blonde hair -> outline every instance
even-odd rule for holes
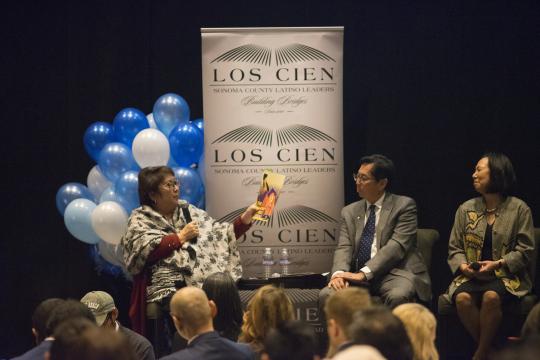
[[[244,314],[243,324],[241,329],[242,331],[239,337],[239,342],[250,343],[256,351],[262,350],[262,344],[265,337],[269,330],[276,327],[279,323],[290,320],[294,320],[294,312],[292,302],[283,290],[270,285],[265,285],[258,290],[247,306],[247,310]]]
[[[413,348],[415,360],[438,360],[439,356],[434,342],[436,334],[436,320],[434,316],[427,308],[422,305],[414,303],[401,304],[393,310],[393,314],[397,316],[403,323],[405,327]]]

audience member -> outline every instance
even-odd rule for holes
[[[384,304],[393,308],[400,304],[413,301],[417,298],[424,301],[429,301],[431,297],[430,279],[427,269],[416,247],[417,213],[415,201],[408,197],[389,193],[394,173],[394,163],[384,155],[374,154],[360,159],[360,166],[353,176],[358,194],[362,199],[343,208],[341,212],[341,229],[337,246],[333,258],[332,275],[327,287],[320,291],[319,308],[323,309],[326,300],[332,293],[346,288],[351,285],[368,287],[373,296],[380,296]]]
[[[505,348],[501,351],[493,356],[493,360],[519,360],[523,359],[527,360],[531,359],[540,359],[540,334],[531,334],[526,338],[521,340],[516,343],[509,346]]]
[[[203,290],[196,287],[184,287],[176,292],[173,296],[170,303],[171,315],[175,326],[179,334],[188,341],[188,345],[186,349],[181,350],[163,358],[166,360],[191,360],[243,360],[254,359],[255,355],[248,345],[236,343],[226,338],[220,337],[218,333],[214,331],[212,319],[218,311],[213,301],[209,301]]]
[[[383,356],[389,360],[409,360],[413,359],[413,350],[411,344],[404,326],[400,319],[395,316],[387,307],[381,306],[373,306],[359,311],[354,314],[352,322],[347,331],[347,335],[355,344],[372,346],[378,350]]]
[[[126,337],[122,333],[111,328],[103,327],[88,327],[82,331],[81,335],[74,338],[74,346],[70,347],[70,351],[67,355],[66,360],[133,360],[140,359],[133,350],[131,345]]]
[[[202,288],[205,292],[208,298],[216,304],[218,311],[213,320],[214,329],[222,336],[227,338],[233,341],[237,341],[242,324],[243,311],[240,296],[235,282],[228,272],[217,272],[207,277],[203,284]]]
[[[264,340],[264,351],[260,360],[312,360],[321,358],[315,353],[318,346],[313,327],[300,321],[286,321],[277,325],[277,327],[270,330]]]
[[[81,360],[74,355],[79,345],[79,339],[84,331],[90,328],[97,328],[94,318],[89,319],[88,317],[77,315],[65,318],[55,328],[53,334],[54,340],[49,351],[46,355],[45,360]],[[70,306],[69,312],[77,308],[74,306]]]
[[[439,355],[435,346],[436,330],[437,323],[435,317],[427,308],[420,304],[415,303],[401,304],[393,310],[393,314],[395,315],[403,322],[413,348],[414,356],[414,360],[439,360]]]
[[[32,332],[34,336],[36,346],[20,356],[11,360],[28,360],[37,359],[42,360],[46,352],[50,349],[53,339],[47,328],[47,322],[53,310],[65,300],[57,298],[51,298],[43,301],[36,307],[32,316]]]
[[[95,324],[95,318],[91,311],[83,304],[78,301],[72,299],[68,299],[59,304],[52,312],[47,323],[47,331],[53,335],[57,327],[63,322],[70,319],[81,317],[86,318]]]
[[[540,303],[537,303],[531,310],[527,316],[525,321],[521,330],[521,338],[524,339],[534,335],[540,336]]]
[[[367,345],[353,345],[337,353],[333,359],[336,360],[386,360],[381,354],[378,350],[371,346]]]
[[[258,290],[248,304],[247,309],[243,318],[242,332],[239,337],[239,342],[248,343],[256,353],[260,354],[263,349],[263,342],[269,330],[276,327],[279,323],[294,319],[294,312],[292,303],[286,294],[283,289],[275,287],[271,285],[266,285],[258,289]]]
[[[364,288],[354,287],[350,287],[332,294],[327,300],[324,308],[327,326],[327,331],[329,342],[329,346],[327,358],[331,358],[339,351],[344,349],[352,344],[346,334],[347,329],[352,321],[353,314],[357,311],[371,306],[371,299],[368,290]]]
[[[119,312],[111,295],[103,291],[93,291],[86,294],[80,301],[88,307],[96,318],[96,324],[101,327],[111,329],[122,334],[127,340],[131,348],[132,348],[138,359],[145,360],[154,360],[155,358],[153,347],[146,338],[127,328],[121,325],[117,320]]]

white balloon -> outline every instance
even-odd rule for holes
[[[91,217],[92,222],[92,226],[97,235],[103,240],[111,244],[115,245],[120,243],[121,237],[125,234],[127,227],[128,215],[124,208],[116,202],[111,201],[107,201],[98,205],[94,210]]]
[[[90,191],[96,199],[99,199],[103,192],[105,190],[112,185],[112,181],[111,183],[103,174],[100,169],[98,165],[95,165],[88,174],[87,179],[87,185]]]
[[[111,264],[121,267],[124,271],[126,268],[123,258],[123,246],[120,244],[113,245],[104,241],[99,241],[98,245],[98,249],[100,254],[105,260]]]
[[[150,128],[157,129],[157,125],[154,119],[153,113],[150,113],[146,115]]]
[[[170,152],[169,142],[166,136],[159,130],[147,128],[139,132],[134,139],[132,146],[132,153],[138,165],[142,168],[149,166],[156,166],[165,165],[168,163]]]

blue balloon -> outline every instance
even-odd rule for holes
[[[204,151],[200,158],[197,165],[197,171],[205,187],[206,185],[205,164],[205,156]]]
[[[189,122],[190,114],[190,110],[186,101],[179,95],[172,93],[167,93],[158,98],[153,107],[153,115],[155,122],[159,129],[167,136],[168,136],[174,128],[180,124]]]
[[[204,210],[206,209],[205,196],[204,188],[203,187],[203,192],[201,197],[199,201],[195,206],[199,208]]]
[[[196,119],[191,121],[191,123],[201,130],[203,133],[204,135],[204,129],[203,118],[198,118]]]
[[[83,137],[83,141],[85,149],[92,159],[97,162],[99,157],[99,153],[106,144],[114,140],[114,134],[112,125],[108,123],[104,122],[95,122],[89,126],[85,132]]]
[[[201,180],[196,170],[191,168],[181,167],[176,167],[172,169],[180,185],[179,191],[180,199],[184,200],[194,205],[198,205],[204,193],[204,188]]]
[[[129,148],[124,144],[115,142],[105,145],[101,152],[98,160],[98,164],[103,174],[114,183],[124,172],[131,170],[138,170],[138,166],[134,159],[130,148]]]
[[[65,210],[69,203],[76,199],[82,198],[94,201],[94,196],[86,186],[82,184],[74,182],[69,182],[60,187],[56,194],[56,206],[61,215],[64,216]]]
[[[138,190],[138,171],[127,171],[121,175],[119,179],[115,182],[115,189],[117,200],[126,210],[129,214],[134,209],[140,205]]]
[[[195,126],[189,123],[185,124],[182,124],[173,129],[169,137],[169,142],[172,156],[178,165],[185,167],[191,166],[193,164],[198,162],[203,151],[204,145],[203,133]]]
[[[64,221],[67,229],[77,239],[89,244],[97,244],[100,239],[93,229],[92,225],[91,216],[92,212],[96,207],[95,203],[87,199],[79,198],[81,199],[76,199],[69,203],[65,210],[64,217]]]
[[[90,257],[94,262],[96,266],[96,270],[98,274],[102,272],[106,274],[111,275],[116,278],[125,277],[125,275],[121,267],[112,264],[108,262],[105,258],[100,255],[98,245],[90,247],[89,252]]]
[[[106,201],[113,201],[118,202],[118,198],[114,189],[114,185],[112,185],[105,189],[100,196],[99,201],[100,204]]]
[[[131,148],[135,136],[142,130],[150,127],[150,126],[145,114],[139,110],[134,108],[125,108],[116,115],[113,121],[113,127],[116,141],[118,141],[126,145]]]

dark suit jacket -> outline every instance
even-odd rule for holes
[[[376,227],[377,253],[366,264],[372,272],[374,277],[373,281],[379,280],[386,276],[398,276],[406,278],[413,282],[417,295],[421,300],[426,301],[431,300],[431,292],[430,281],[427,269],[416,247],[416,237],[417,223],[416,206],[413,199],[403,196],[395,195],[387,192],[383,201],[378,223]],[[341,229],[338,244],[334,254],[332,273],[339,270],[346,271],[356,271],[353,266],[353,257],[357,250],[363,229],[366,210],[366,201],[362,199],[343,208],[341,213],[342,219]]]
[[[192,342],[188,344],[187,348],[162,358],[165,360],[246,360],[251,360],[255,359],[255,354],[247,344],[240,344],[219,336],[217,332],[214,331],[202,334],[195,338]]]

